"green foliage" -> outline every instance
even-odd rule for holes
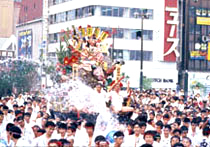
[[[144,75],[143,80],[143,89],[147,90],[152,88],[152,79],[148,78],[147,79]]]
[[[204,89],[205,87],[201,82],[197,81],[193,81],[190,85],[190,88],[193,89],[197,86],[198,87],[201,89]]]
[[[0,64],[1,73],[0,71],[0,96],[4,96],[12,93],[13,89],[13,88],[17,89],[17,93],[16,94],[23,92],[28,92],[32,90],[36,85],[38,83],[39,79],[40,78],[38,73],[37,70],[39,66],[38,63],[30,62],[32,61],[20,60],[10,60],[8,61]]]

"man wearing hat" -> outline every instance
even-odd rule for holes
[[[24,140],[21,136],[22,132],[20,128],[16,126],[14,126],[10,128],[10,133],[11,139],[14,143],[14,145],[15,147],[24,146],[29,146],[28,142]]]
[[[111,110],[115,113],[119,113],[120,111],[125,112],[131,112],[135,110],[131,107],[124,106],[122,105],[123,103],[123,96],[120,92],[122,87],[123,86],[121,82],[115,82],[111,85],[113,85],[113,89],[114,89],[111,93],[110,91],[110,95],[109,97],[111,100]]]
[[[116,131],[118,132],[115,132],[113,136],[114,140],[114,145],[112,146],[117,147],[121,147],[123,143],[124,139],[124,133],[120,131]]]

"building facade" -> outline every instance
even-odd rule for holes
[[[22,0],[20,1],[16,1],[15,4],[19,9],[18,10],[18,20],[16,26],[16,30],[17,44],[18,48],[16,52],[18,58],[19,57],[29,58],[32,59],[39,60],[40,56],[43,46],[42,47],[43,37],[43,0],[29,0],[31,1],[26,0]]]
[[[128,1],[120,0],[108,0],[104,1],[100,0],[49,0],[49,9],[48,47],[48,54],[50,59],[56,59],[56,48],[59,48],[59,45],[61,30],[72,26],[72,25],[85,27],[90,24],[93,27],[98,27],[103,30],[109,31],[112,35],[106,41],[113,45],[110,49],[111,57],[114,59],[121,59],[125,61],[125,65],[121,68],[124,73],[130,77],[131,87],[138,88],[140,79],[140,56],[141,44],[141,14],[147,14],[147,18],[144,18],[143,25],[143,75],[153,80],[152,87],[155,88],[176,88],[177,77],[178,73],[176,68],[176,64],[178,53],[176,49],[177,41],[176,36],[177,32],[178,10],[177,12],[178,7],[177,0],[132,0]],[[171,17],[170,13],[174,13],[175,17]],[[174,26],[172,32],[170,26]],[[113,30],[115,30],[113,34]]]
[[[19,57],[29,58],[32,59],[39,60],[41,52],[42,46],[42,37],[43,23],[42,19],[37,19],[35,20],[26,22],[22,24],[18,24],[16,27],[17,44],[18,48],[16,54]]]
[[[0,23],[1,21],[0,30],[0,38],[9,38],[14,32],[14,27],[15,25],[14,26],[15,21],[14,20],[15,16],[14,18],[15,12],[14,1],[10,0],[1,0],[0,3]]]
[[[18,24],[21,24],[26,22],[31,21],[42,18],[43,14],[43,0],[20,0],[16,2],[16,5],[18,5],[20,9],[19,14],[18,20]]]
[[[185,24],[183,27],[182,38],[183,36],[182,45],[182,51],[181,63],[179,67],[180,69],[180,75],[181,75],[179,79],[180,82],[183,86],[186,92],[187,91],[192,92],[192,88],[194,83],[198,83],[198,82],[202,84],[204,96],[205,95],[210,91],[210,83],[209,79],[210,71],[210,19],[210,0],[186,0],[181,3],[182,5],[183,11],[183,15],[182,19]]]

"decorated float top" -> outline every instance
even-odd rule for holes
[[[115,84],[119,82],[125,77],[121,75],[120,68],[123,62],[115,62],[114,64],[109,56],[108,50],[109,46],[105,41],[109,36],[109,32],[105,31],[101,31],[98,27],[93,28],[93,27],[89,25],[85,28],[81,26],[77,28],[74,26],[70,29],[60,31],[64,34],[60,37],[60,49],[57,49],[57,56],[59,62],[56,67],[57,71],[61,72],[63,77],[64,82],[67,79],[74,79],[79,78],[83,82],[89,86],[94,87],[99,83],[106,87],[111,86],[110,90]],[[112,80],[113,73],[116,68],[116,76],[115,80]]]

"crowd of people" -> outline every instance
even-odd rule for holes
[[[206,97],[202,97],[199,93],[195,93],[189,96],[185,96],[182,90],[178,91],[169,89],[157,89],[145,90],[142,92],[128,88],[126,91],[121,91],[121,84],[116,84],[112,91],[108,92],[104,91],[102,85],[98,84],[95,89],[101,96],[99,97],[106,107],[107,110],[110,111],[117,116],[118,122],[118,127],[106,134],[101,133],[97,133],[95,127],[98,114],[96,113],[88,113],[71,109],[71,111],[59,112],[53,110],[48,99],[43,95],[35,95],[28,93],[20,94],[16,96],[12,95],[0,98],[0,146],[11,147],[33,146],[40,147],[44,146],[53,147],[89,147],[93,146],[100,147],[170,147],[210,147],[210,95]]]

